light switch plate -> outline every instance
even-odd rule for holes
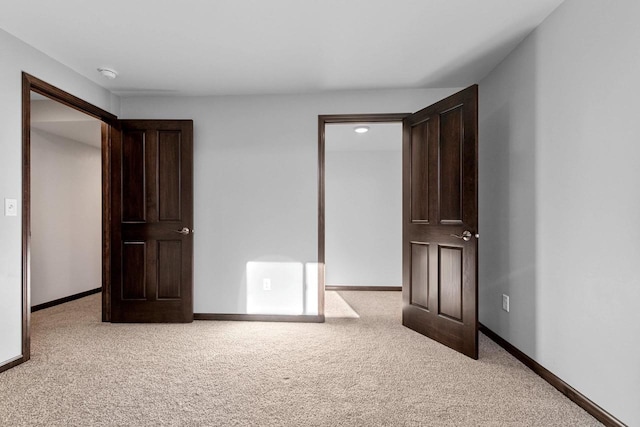
[[[510,310],[510,298],[508,295],[504,294],[502,296],[502,307],[504,311],[509,312]]]
[[[17,216],[17,212],[18,208],[17,207],[17,200],[15,199],[6,199],[4,200],[5,204],[5,216]]]

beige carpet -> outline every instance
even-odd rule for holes
[[[0,375],[0,426],[419,426],[599,426],[595,420],[482,335],[479,362],[456,353],[400,325],[401,296],[399,292],[339,292],[361,318],[329,318],[325,324],[230,322],[200,321],[184,325],[146,325],[104,324],[100,322],[99,294],[33,314],[33,360]]]

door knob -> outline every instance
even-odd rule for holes
[[[184,235],[188,235],[194,231],[192,229],[191,231],[188,227],[184,227],[180,230],[171,230],[177,233],[183,234]]]
[[[453,237],[464,240],[464,241],[468,241],[472,238],[472,234],[470,231],[466,230],[460,235],[454,234],[450,234],[451,237]]]

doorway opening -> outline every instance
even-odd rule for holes
[[[325,254],[326,290],[401,290],[402,278],[402,124],[398,122],[368,123],[327,124],[325,128]]]
[[[30,183],[31,211],[31,311],[33,312],[101,291],[102,269],[101,244],[101,143],[102,121],[32,91],[30,99],[31,127],[30,149],[31,171]]]
[[[340,207],[334,206],[327,208],[327,183],[331,189],[334,177],[327,178],[327,161],[333,166],[332,158],[344,157],[346,152],[354,153],[349,157],[362,158],[362,153],[373,152],[371,161],[362,162],[362,171],[373,167],[383,149],[391,147],[395,144],[400,153],[402,136],[401,130],[402,120],[410,114],[392,114],[320,115],[318,126],[319,131],[318,146],[319,170],[318,252],[319,268],[318,275],[319,307],[320,313],[324,316],[325,290],[346,290],[350,289],[371,290],[402,290],[399,282],[384,286],[383,282],[373,283],[372,278],[363,277],[359,280],[346,280],[354,273],[354,268],[341,267],[336,263],[333,270],[327,270],[326,263],[327,257],[340,257],[339,248],[345,246],[335,240],[340,233],[340,229],[331,229],[332,233],[327,237],[326,219],[336,219],[349,228],[348,224],[340,220]],[[355,131],[355,126],[384,129],[391,134],[396,130],[398,134],[394,141],[387,141],[383,138],[377,142],[377,150],[373,150],[352,137],[348,142],[346,135]],[[352,228],[351,236],[356,240],[349,251],[353,257],[352,261],[356,263],[355,270],[363,271],[363,266],[368,263],[366,251],[370,247],[365,238],[356,236],[357,233],[367,233],[360,226],[358,231]],[[395,207],[401,212],[402,207],[400,198],[397,206],[390,206],[386,216],[393,218]],[[361,212],[356,215],[355,222],[368,215],[375,220],[376,212]],[[331,194],[338,196],[337,202],[340,198],[348,198],[348,188],[343,187],[339,190],[345,194]],[[337,165],[339,170],[347,174],[358,174],[355,170]],[[400,168],[397,177],[401,196],[401,159],[398,159]],[[361,202],[368,205],[372,202],[365,197]],[[391,248],[401,255],[401,247]],[[345,281],[358,282],[360,283],[332,283]],[[386,265],[390,265],[393,271],[393,261]],[[359,188],[363,193],[367,188]],[[393,241],[393,231],[389,237]],[[401,226],[399,217],[397,227]],[[358,182],[352,183],[358,188]],[[393,276],[392,270],[388,275]],[[379,179],[385,179],[382,175]]]

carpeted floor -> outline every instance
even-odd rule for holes
[[[131,324],[101,324],[99,294],[34,313],[32,320],[32,361],[0,374],[0,426],[425,426],[595,426],[599,423],[485,337],[481,336],[480,361],[471,360],[400,325],[401,296],[399,292],[359,292],[339,292],[360,318],[330,317],[322,324],[196,321],[192,324],[151,325]]]

